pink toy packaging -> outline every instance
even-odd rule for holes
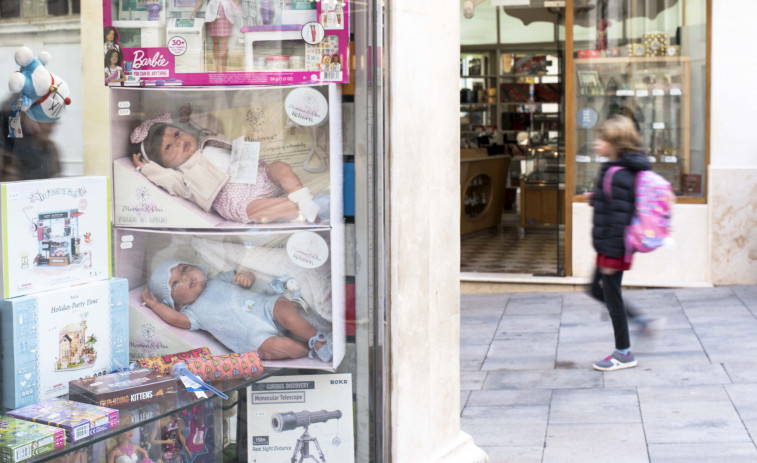
[[[103,25],[104,75],[105,86],[132,86],[285,85],[334,82],[349,83],[348,69],[349,33],[349,2],[344,0],[103,0],[104,21]]]
[[[200,229],[301,228],[323,227],[343,221],[342,192],[341,110],[339,94],[339,85],[268,87],[225,87],[157,89],[111,88],[111,149],[114,191],[114,225],[123,227]]]
[[[114,232],[115,256],[115,274],[129,280],[129,355],[131,362],[207,347],[212,356],[257,352],[264,368],[273,367],[318,369],[332,371],[337,368],[345,353],[344,286],[343,231],[340,225],[331,228],[248,232],[244,233],[175,231],[116,228]],[[273,343],[288,343],[283,356],[278,352],[266,356],[266,347]],[[203,368],[199,358],[186,361]],[[249,376],[259,372],[250,370]]]

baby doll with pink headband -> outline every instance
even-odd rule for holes
[[[175,124],[168,112],[164,112],[156,117],[144,122],[133,131],[130,138],[132,143],[139,145],[140,152],[132,154],[133,163],[150,181],[175,196],[180,196],[193,202],[206,211],[214,210],[225,219],[241,223],[262,224],[280,221],[306,221],[312,223],[316,221],[319,208],[308,188],[303,186],[301,180],[288,164],[282,161],[258,162],[256,178],[247,183],[236,183],[231,181],[231,141],[223,135],[213,130],[199,126],[189,119],[190,124]],[[189,118],[191,112],[188,107],[182,107],[180,116]]]

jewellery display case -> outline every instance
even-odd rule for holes
[[[596,137],[594,129],[597,123],[615,114],[621,114],[631,118],[640,132],[653,170],[668,180],[677,194],[685,193],[689,189],[684,183],[692,183],[690,152],[690,62],[688,56],[629,56],[578,59],[574,60],[576,72],[576,135],[575,194],[581,194],[592,190],[601,165],[606,160],[593,154],[592,143]]]

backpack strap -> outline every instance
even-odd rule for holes
[[[603,181],[603,191],[605,196],[608,200],[612,200],[611,194],[612,178],[615,172],[625,168],[618,166],[611,166],[607,171],[604,176]]]

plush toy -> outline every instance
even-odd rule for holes
[[[66,108],[71,102],[69,89],[66,83],[58,76],[48,71],[44,66],[51,60],[51,55],[44,51],[40,53],[38,58],[34,57],[32,51],[26,47],[20,47],[15,54],[15,61],[20,67],[19,71],[11,75],[9,79],[9,88],[11,92],[19,93],[20,109],[25,112],[32,120],[39,122],[54,122],[61,118]]]

